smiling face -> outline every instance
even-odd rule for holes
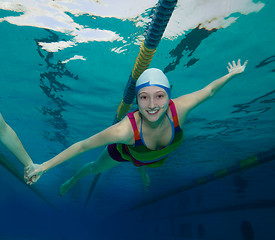
[[[138,103],[139,111],[149,122],[154,122],[154,123],[162,119],[164,116],[168,108],[169,104],[169,98],[166,92],[163,88],[155,86],[150,86],[142,88],[138,91],[137,98]]]

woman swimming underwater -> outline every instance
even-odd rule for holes
[[[170,85],[168,79],[162,71],[154,68],[148,69],[142,73],[136,83],[136,95],[138,107],[136,111],[131,112],[118,123],[82,141],[77,142],[53,158],[39,165],[35,164],[28,167],[25,172],[25,176],[28,184],[32,184],[38,180],[43,173],[56,166],[82,153],[101,146],[107,146],[99,158],[95,161],[87,164],[77,172],[77,174],[71,178],[60,187],[60,194],[64,194],[81,178],[90,174],[96,174],[104,172],[124,162],[131,162],[138,167],[139,171],[146,186],[149,186],[149,177],[145,171],[145,167],[159,167],[165,162],[167,155],[176,149],[181,143],[183,139],[183,134],[182,127],[188,114],[197,106],[206,100],[212,97],[227,83],[235,76],[242,73],[247,65],[247,61],[243,64],[238,60],[228,64],[228,74],[214,81],[200,90],[174,99],[170,99]]]

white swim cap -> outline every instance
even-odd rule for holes
[[[156,86],[160,87],[164,89],[168,95],[169,99],[170,97],[170,93],[171,91],[169,82],[165,74],[159,69],[153,68],[151,68],[146,70],[141,74],[136,83],[135,93],[137,97],[137,95],[138,91],[142,88],[149,86]]]

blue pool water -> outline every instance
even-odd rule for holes
[[[69,193],[62,197],[58,195],[59,186],[87,162],[95,160],[103,149],[97,149],[83,154],[47,172],[34,186],[44,197],[39,196],[0,165],[0,240],[93,239],[203,239],[211,240],[246,239],[274,240],[275,174],[274,156],[275,138],[275,36],[274,17],[275,3],[271,0],[211,0],[183,0],[178,3],[150,66],[162,69],[167,75],[173,87],[172,98],[198,90],[227,73],[226,66],[228,62],[240,58],[249,61],[245,72],[231,81],[220,93],[194,110],[190,115],[184,127],[185,140],[161,168],[149,169],[151,188],[148,193],[144,190],[140,177],[133,165],[125,163],[101,175],[88,202],[84,207],[94,176],[83,178]],[[16,132],[35,163],[41,163],[51,158],[75,142],[85,139],[111,125],[128,79],[139,51],[139,47],[153,8],[158,1],[109,1],[105,0],[91,1],[29,1],[25,0],[11,1],[1,0],[0,5],[0,66],[1,70],[0,87],[0,111],[4,118]],[[212,177],[220,170],[232,168],[244,160],[254,156],[260,157],[263,152],[268,153],[261,158],[268,161],[255,167],[233,173],[224,178]],[[11,164],[23,175],[23,167],[1,144],[0,151]],[[199,185],[197,179],[206,176],[211,179],[205,184]],[[184,186],[190,186],[188,192]]]

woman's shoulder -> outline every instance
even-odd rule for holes
[[[114,125],[113,126],[119,134],[120,138],[119,143],[128,144],[133,144],[134,134],[134,133],[131,122],[128,116],[125,116],[121,121]]]
[[[135,110],[129,113],[125,116],[126,120],[127,118],[131,124],[132,128],[135,123],[138,127],[139,126],[141,119],[140,113],[138,109],[136,110]]]
[[[183,95],[177,98],[171,100],[174,102],[174,103],[177,110],[178,111],[185,111],[189,110],[190,106],[190,101],[194,101],[192,100],[196,97],[191,94],[185,94],[187,95]]]

